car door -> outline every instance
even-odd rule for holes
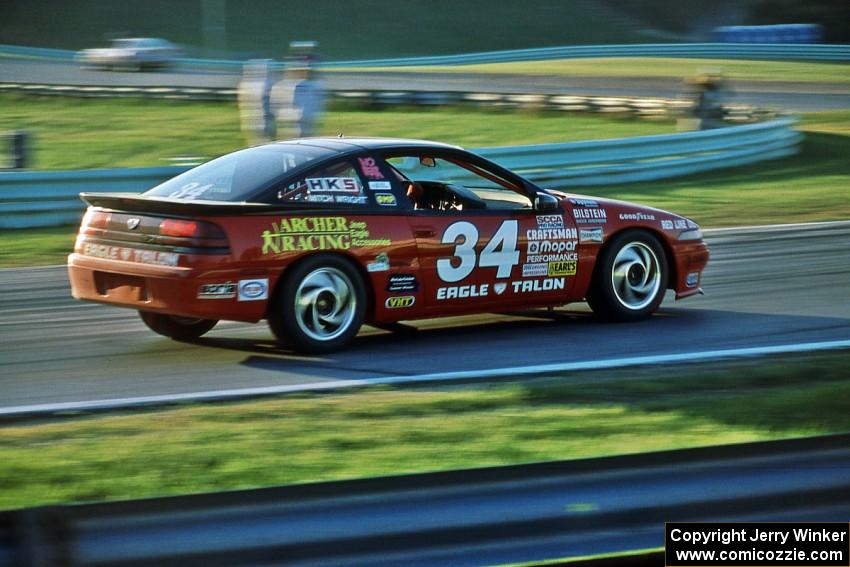
[[[425,303],[432,311],[452,313],[481,311],[505,306],[555,304],[565,297],[576,268],[576,230],[562,210],[543,215],[532,209],[531,200],[516,183],[482,167],[480,163],[466,162],[462,155],[430,155],[420,154],[388,156],[387,161],[403,176],[422,185],[425,192],[449,189],[440,199],[426,199],[426,206],[412,210],[409,219],[416,241],[425,293]]]

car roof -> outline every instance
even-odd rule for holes
[[[463,148],[458,146],[437,142],[425,140],[397,138],[365,137],[315,137],[275,142],[271,145],[284,145],[288,144],[307,145],[320,147],[341,152],[355,151],[363,149],[368,150],[403,149],[443,149],[458,150]]]

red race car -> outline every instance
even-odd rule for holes
[[[272,143],[234,152],[189,170],[141,194],[81,194],[88,207],[68,266],[74,298],[138,309],[143,321],[155,332],[179,340],[197,339],[221,320],[256,322],[266,318],[279,342],[302,352],[327,353],[351,342],[364,322],[380,327],[404,320],[560,305],[586,300],[597,315],[614,321],[646,318],[657,309],[669,287],[678,299],[701,292],[700,277],[710,254],[694,221],[663,211],[623,202],[548,191],[502,167],[458,147],[418,140],[321,138]]]

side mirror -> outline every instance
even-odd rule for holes
[[[546,193],[537,193],[534,199],[534,210],[542,213],[546,213],[559,211],[559,200],[553,196]]]

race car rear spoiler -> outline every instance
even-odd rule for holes
[[[277,212],[298,211],[320,211],[346,209],[344,204],[303,202],[296,202],[273,204],[203,200],[192,200],[152,197],[129,193],[80,193],[80,198],[89,206],[119,211],[186,216],[204,216],[273,214]]]

